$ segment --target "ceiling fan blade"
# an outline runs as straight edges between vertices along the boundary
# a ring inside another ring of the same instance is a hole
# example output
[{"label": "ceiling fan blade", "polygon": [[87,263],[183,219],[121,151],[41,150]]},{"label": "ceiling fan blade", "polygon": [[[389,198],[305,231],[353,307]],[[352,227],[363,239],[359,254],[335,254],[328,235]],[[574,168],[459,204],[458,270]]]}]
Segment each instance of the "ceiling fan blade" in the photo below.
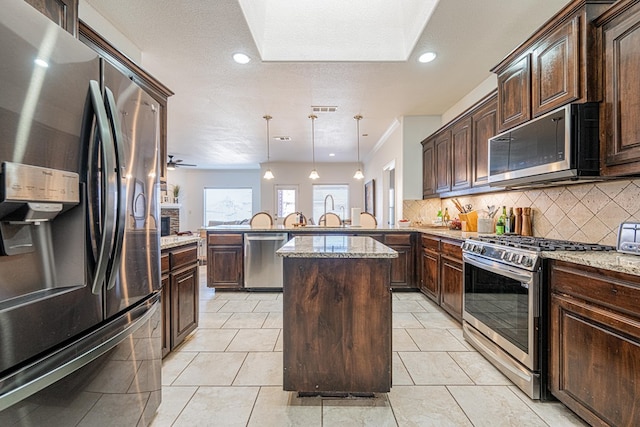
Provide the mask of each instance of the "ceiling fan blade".
[{"label": "ceiling fan blade", "polygon": [[198,165],[194,164],[179,163],[175,166],[181,167],[186,166],[191,167],[195,167]]}]

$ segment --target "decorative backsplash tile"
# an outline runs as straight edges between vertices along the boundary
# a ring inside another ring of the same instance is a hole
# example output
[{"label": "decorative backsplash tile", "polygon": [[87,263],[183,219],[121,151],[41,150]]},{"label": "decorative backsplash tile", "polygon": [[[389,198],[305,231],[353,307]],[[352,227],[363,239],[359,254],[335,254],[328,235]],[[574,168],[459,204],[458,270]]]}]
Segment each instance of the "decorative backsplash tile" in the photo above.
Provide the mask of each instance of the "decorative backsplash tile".
[{"label": "decorative backsplash tile", "polygon": [[[615,245],[619,223],[626,221],[640,221],[640,179],[610,181],[525,190],[512,190],[457,198],[463,205],[471,204],[475,210],[486,210],[489,205],[512,207],[532,207],[533,232],[535,236],[583,242]],[[428,223],[435,219],[438,210],[448,208],[451,218],[455,218],[458,212],[450,199],[429,199],[427,200],[404,200],[403,205],[403,216],[408,219]]]}]

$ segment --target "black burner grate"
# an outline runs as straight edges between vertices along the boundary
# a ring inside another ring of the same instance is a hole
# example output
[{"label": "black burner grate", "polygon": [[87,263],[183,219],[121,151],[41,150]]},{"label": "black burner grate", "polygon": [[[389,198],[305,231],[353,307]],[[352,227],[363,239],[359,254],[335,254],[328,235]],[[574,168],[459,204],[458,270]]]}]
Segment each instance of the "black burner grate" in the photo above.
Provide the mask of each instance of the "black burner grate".
[{"label": "black burner grate", "polygon": [[583,243],[535,237],[512,235],[504,235],[500,236],[478,236],[477,240],[490,243],[530,250],[545,251],[614,251],[615,247],[607,245]]}]

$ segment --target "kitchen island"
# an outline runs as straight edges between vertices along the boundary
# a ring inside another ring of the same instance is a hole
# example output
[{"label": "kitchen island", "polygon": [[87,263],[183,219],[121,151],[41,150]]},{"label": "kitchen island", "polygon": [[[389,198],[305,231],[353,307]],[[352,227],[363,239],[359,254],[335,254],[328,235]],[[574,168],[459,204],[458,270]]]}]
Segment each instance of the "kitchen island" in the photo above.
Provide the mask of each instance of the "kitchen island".
[{"label": "kitchen island", "polygon": [[391,343],[392,315],[390,279],[391,260],[397,256],[396,251],[369,237],[338,235],[326,236],[297,236],[276,252],[284,258],[283,309],[283,334],[284,390],[297,392],[303,395],[313,394],[328,395],[368,395],[378,392],[389,392],[391,385],[392,359]]}]

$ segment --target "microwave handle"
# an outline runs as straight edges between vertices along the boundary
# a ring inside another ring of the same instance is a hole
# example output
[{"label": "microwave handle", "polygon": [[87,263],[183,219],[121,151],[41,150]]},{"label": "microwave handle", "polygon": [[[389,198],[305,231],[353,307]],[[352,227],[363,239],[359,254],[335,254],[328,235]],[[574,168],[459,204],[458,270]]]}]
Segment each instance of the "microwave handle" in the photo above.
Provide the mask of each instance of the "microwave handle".
[{"label": "microwave handle", "polygon": [[533,281],[533,273],[524,273],[509,266],[492,261],[487,260],[467,253],[463,253],[463,262],[499,275],[501,275],[512,279],[524,284],[530,285]]}]

